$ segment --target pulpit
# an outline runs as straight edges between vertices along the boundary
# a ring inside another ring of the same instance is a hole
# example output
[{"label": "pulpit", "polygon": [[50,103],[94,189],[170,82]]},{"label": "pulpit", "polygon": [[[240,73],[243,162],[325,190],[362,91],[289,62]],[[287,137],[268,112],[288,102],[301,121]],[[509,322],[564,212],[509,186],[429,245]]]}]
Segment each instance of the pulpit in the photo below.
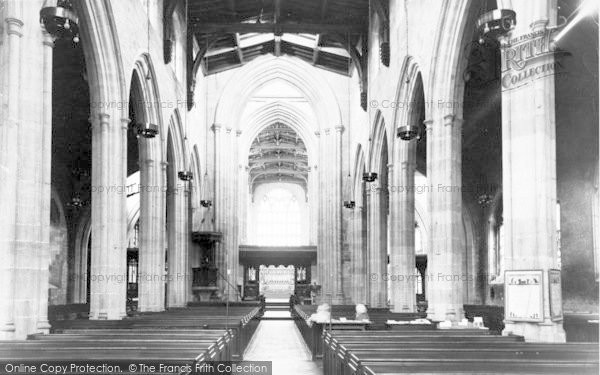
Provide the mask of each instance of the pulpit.
[{"label": "pulpit", "polygon": [[215,259],[216,243],[220,241],[223,233],[219,232],[203,231],[205,232],[192,232],[192,239],[194,244],[195,252],[193,255],[193,263],[192,272],[193,276],[192,283],[192,293],[196,301],[209,301],[217,298],[218,285],[217,287],[218,270]]}]

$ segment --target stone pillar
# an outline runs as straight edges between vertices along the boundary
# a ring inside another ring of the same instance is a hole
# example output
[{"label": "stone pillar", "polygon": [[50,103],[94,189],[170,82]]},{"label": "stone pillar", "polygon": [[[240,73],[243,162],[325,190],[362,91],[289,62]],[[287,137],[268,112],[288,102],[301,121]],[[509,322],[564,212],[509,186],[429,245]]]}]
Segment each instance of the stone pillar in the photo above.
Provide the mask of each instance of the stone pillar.
[{"label": "stone pillar", "polygon": [[[505,230],[505,254],[504,263],[507,270],[543,270],[543,322],[516,322],[506,319],[504,333],[523,335],[527,341],[548,342],[565,342],[562,320],[554,321],[550,318],[548,270],[558,268],[556,233],[556,216],[555,212],[557,199],[556,165],[555,102],[555,80],[553,74],[541,74],[527,79],[526,84],[519,87],[502,88],[503,213]],[[517,14],[517,24],[508,39],[540,31],[556,24],[556,1],[539,0],[528,2],[513,2],[513,9]],[[519,59],[526,65],[526,69],[554,64],[554,56],[542,39],[533,52],[538,56],[520,55],[511,57],[508,53],[516,50],[510,45],[502,50],[502,61],[503,81],[520,72],[513,59]]]},{"label": "stone pillar", "polygon": [[41,249],[39,271],[39,277],[40,281],[38,291],[38,313],[37,332],[49,333],[50,326],[48,319],[49,266],[51,262],[50,255],[50,237],[51,183],[52,136],[52,93],[53,53],[54,41],[49,33],[43,32],[43,51],[44,56],[43,89],[42,93],[43,103],[43,118],[42,153],[38,159],[41,166],[42,174],[41,180],[42,188],[40,199],[40,206],[42,207],[41,224]]},{"label": "stone pillar", "polygon": [[[357,193],[355,193],[355,198],[360,205],[357,205],[353,212],[354,217],[353,222],[352,244],[353,248],[352,271],[352,279],[353,291],[352,296],[355,303],[367,303],[367,292],[368,286],[366,277],[367,273],[367,261],[365,254],[367,245],[364,234],[366,233],[365,223],[362,216],[365,214],[367,202],[362,200],[362,190]],[[361,194],[360,202],[356,196],[356,194]],[[360,186],[364,186],[363,182]]]},{"label": "stone pillar", "polygon": [[[20,102],[19,123],[17,130],[18,136],[16,153],[17,160],[15,233],[14,294],[14,314],[16,333],[16,338],[24,338],[28,334],[34,331],[37,323],[37,312],[39,277],[39,272],[41,244],[40,200],[42,187],[38,157],[42,148],[43,124],[39,124],[43,114],[40,106],[42,89],[40,85],[43,78],[43,70],[34,68],[18,77],[19,92],[10,95],[15,95]],[[29,44],[29,48],[23,48],[18,64],[23,64],[23,58],[34,67],[41,67],[43,63],[39,56],[29,61],[29,49],[41,54],[41,48],[37,47],[31,26],[25,23],[23,29],[23,39],[24,45]],[[42,34],[38,24],[36,32]]]},{"label": "stone pillar", "polygon": [[126,258],[124,254],[126,245],[123,232],[127,229],[123,212],[126,205],[126,195],[116,191],[127,185],[124,170],[126,157],[123,153],[123,137],[127,134],[122,130],[124,121],[118,117],[119,111],[108,113],[93,111],[91,116],[92,130],[92,207],[91,230],[92,235],[90,297],[90,319],[105,319],[114,320],[123,318],[125,314],[126,302]]},{"label": "stone pillar", "polygon": [[332,302],[335,304],[344,304],[344,294],[342,288],[342,224],[342,216],[343,202],[342,197],[343,183],[342,162],[342,135],[345,128],[341,125],[335,126],[333,137],[333,155],[332,172],[331,177],[333,180],[331,185],[332,189],[331,196],[332,202],[330,202],[331,218],[332,222],[329,231],[332,237],[332,262],[330,265],[331,272],[333,276],[332,283]]},{"label": "stone pillar", "polygon": [[[163,277],[165,264],[164,247],[161,235],[164,230],[163,192],[161,188],[162,182],[162,170],[161,165],[158,161],[151,159],[145,159],[141,161],[142,167],[140,174],[140,222],[139,231],[140,235],[139,264],[139,311],[164,311],[165,286]],[[160,146],[158,139],[142,139],[141,150]],[[142,156],[148,152],[140,152]]]},{"label": "stone pillar", "polygon": [[2,78],[0,92],[1,107],[0,126],[0,178],[0,196],[2,200],[2,208],[0,212],[0,242],[2,250],[0,254],[0,281],[3,286],[0,290],[0,339],[14,339],[15,327],[14,322],[15,250],[17,181],[18,139],[18,130],[20,126],[20,84],[19,80],[21,67],[20,60],[23,32],[23,25],[18,1],[5,2],[4,17],[2,22],[6,24],[6,41],[0,48],[4,52],[0,54]]},{"label": "stone pillar", "polygon": [[171,223],[169,226],[170,235],[168,261],[168,302],[167,304],[169,308],[186,306],[188,297],[188,283],[191,283],[191,277],[188,265],[189,224],[188,226],[189,195],[188,182],[179,180],[178,175],[178,170],[179,166],[173,165],[171,173],[174,185],[172,193],[174,196],[172,202],[174,207],[170,207],[169,212],[169,219]]},{"label": "stone pillar", "polygon": [[318,183],[316,187],[316,196],[318,209],[316,214],[317,218],[317,257],[316,272],[312,274],[313,281],[318,280],[318,285],[322,286],[321,293],[325,290],[326,279],[324,277],[326,256],[324,238],[325,229],[324,227],[325,223],[324,212],[325,207],[324,188],[324,180],[325,176],[324,165],[324,158],[323,154],[324,150],[323,139],[320,132],[316,130],[315,134],[317,138],[319,151],[319,163],[315,176],[317,179]]},{"label": "stone pillar", "polygon": [[[223,176],[223,141],[222,126],[219,124],[214,124],[212,128],[214,135],[214,203],[215,221],[214,225],[215,231],[223,231],[226,224],[225,219],[224,195],[223,192],[224,184],[222,180]],[[226,248],[222,240],[215,244],[215,261],[218,271],[221,275],[225,275],[227,269]],[[226,287],[226,281],[221,277],[217,277],[217,284],[219,291],[223,292]]]},{"label": "stone pillar", "polygon": [[436,119],[425,122],[429,129],[427,141],[431,143],[428,152],[427,176],[432,188],[430,200],[430,243],[428,257],[429,277],[427,281],[430,287],[428,315],[430,319],[437,321],[449,320],[454,321],[462,319],[463,315],[463,296],[466,290],[464,267],[465,247],[462,240],[463,225],[462,220],[461,165],[461,133],[462,121],[452,114],[437,114]]},{"label": "stone pillar", "polygon": [[368,303],[370,307],[385,307],[387,302],[386,294],[387,288],[385,277],[387,273],[387,262],[386,243],[383,242],[384,235],[383,231],[388,230],[382,226],[383,221],[382,218],[384,208],[381,203],[382,190],[384,187],[380,186],[373,188],[377,182],[368,185],[367,195],[368,199],[368,242],[367,249],[369,289],[368,298]]},{"label": "stone pillar", "polygon": [[415,185],[414,177],[416,166],[416,140],[402,141],[398,144],[399,151],[398,155],[399,163],[393,176],[390,192],[390,225],[392,229],[390,233],[390,260],[391,294],[392,312],[415,312],[416,299],[415,290],[415,240]]}]

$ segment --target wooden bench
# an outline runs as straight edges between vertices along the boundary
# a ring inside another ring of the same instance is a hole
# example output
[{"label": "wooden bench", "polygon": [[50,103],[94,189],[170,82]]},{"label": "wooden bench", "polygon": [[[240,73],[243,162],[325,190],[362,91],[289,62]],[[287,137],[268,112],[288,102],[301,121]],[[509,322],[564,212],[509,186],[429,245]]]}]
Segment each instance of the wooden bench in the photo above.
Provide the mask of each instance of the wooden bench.
[{"label": "wooden bench", "polygon": [[117,321],[83,320],[61,321],[52,322],[52,333],[59,333],[73,332],[77,330],[83,331],[107,329],[130,330],[147,330],[202,329],[224,329],[233,331],[232,359],[241,360],[245,349],[258,325],[257,315],[261,312],[259,307],[250,308],[246,306],[237,306],[229,309],[229,317],[225,316],[223,306],[209,306],[207,307],[196,307],[175,309],[164,312],[142,313],[134,317]]},{"label": "wooden bench", "polygon": [[579,374],[598,373],[598,347],[593,344],[551,344],[525,343],[520,336],[500,336],[483,333],[478,334],[477,330],[469,330],[468,334],[462,330],[424,330],[422,331],[375,331],[357,332],[327,331],[323,333],[324,347],[323,367],[325,374],[332,375],[345,374],[409,374],[414,373],[493,374],[500,373],[539,374],[545,373],[552,374],[573,373]]},{"label": "wooden bench", "polygon": [[111,361],[127,361],[132,363],[148,361],[157,361],[177,365],[192,365],[206,361],[214,361],[218,360],[227,361],[231,360],[231,353],[232,333],[224,330],[215,330],[189,333],[184,331],[174,332],[170,330],[149,332],[131,332],[124,330],[118,330],[118,332],[55,334],[44,335],[38,334],[30,336],[28,340],[18,341],[0,341],[0,360],[23,361],[90,361],[94,360]]}]

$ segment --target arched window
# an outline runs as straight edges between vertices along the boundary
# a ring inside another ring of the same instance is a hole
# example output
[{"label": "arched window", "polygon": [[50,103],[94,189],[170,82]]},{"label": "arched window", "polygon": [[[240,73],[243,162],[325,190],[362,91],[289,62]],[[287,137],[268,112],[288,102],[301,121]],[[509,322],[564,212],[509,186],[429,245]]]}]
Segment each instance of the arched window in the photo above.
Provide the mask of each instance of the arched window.
[{"label": "arched window", "polygon": [[305,245],[305,240],[302,235],[302,214],[300,204],[297,197],[290,190],[282,188],[274,188],[259,197],[257,212],[257,245],[268,246],[296,246]]}]

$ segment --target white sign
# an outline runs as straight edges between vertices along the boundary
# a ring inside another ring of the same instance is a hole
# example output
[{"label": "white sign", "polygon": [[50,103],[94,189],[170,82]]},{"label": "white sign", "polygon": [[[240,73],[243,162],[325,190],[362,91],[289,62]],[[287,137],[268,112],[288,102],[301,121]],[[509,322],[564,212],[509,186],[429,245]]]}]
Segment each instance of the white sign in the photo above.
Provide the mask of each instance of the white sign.
[{"label": "white sign", "polygon": [[552,320],[559,320],[563,319],[562,305],[561,286],[561,274],[560,270],[548,270],[549,282],[549,291],[550,313]]},{"label": "white sign", "polygon": [[509,321],[543,322],[544,318],[543,309],[543,270],[531,270],[519,271],[513,270],[511,271],[505,271],[505,319]]}]

